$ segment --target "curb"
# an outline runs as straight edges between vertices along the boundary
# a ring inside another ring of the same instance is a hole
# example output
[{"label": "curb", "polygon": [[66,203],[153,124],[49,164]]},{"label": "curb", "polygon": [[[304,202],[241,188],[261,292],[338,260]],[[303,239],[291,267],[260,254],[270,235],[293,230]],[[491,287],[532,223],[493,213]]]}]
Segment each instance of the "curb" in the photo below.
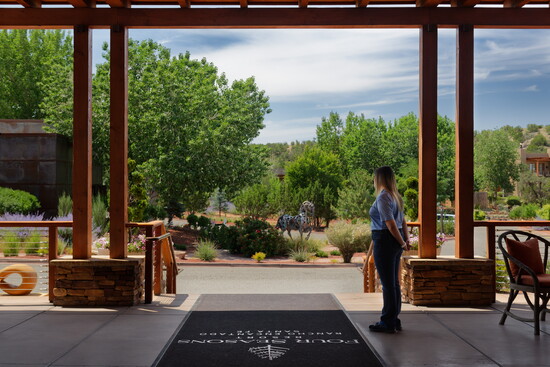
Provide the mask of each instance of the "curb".
[{"label": "curb", "polygon": [[177,263],[178,267],[196,266],[215,267],[221,266],[230,267],[258,267],[281,268],[346,268],[351,268],[360,267],[363,265],[359,263],[339,264],[287,264],[249,263],[226,263],[221,262],[217,263]]}]

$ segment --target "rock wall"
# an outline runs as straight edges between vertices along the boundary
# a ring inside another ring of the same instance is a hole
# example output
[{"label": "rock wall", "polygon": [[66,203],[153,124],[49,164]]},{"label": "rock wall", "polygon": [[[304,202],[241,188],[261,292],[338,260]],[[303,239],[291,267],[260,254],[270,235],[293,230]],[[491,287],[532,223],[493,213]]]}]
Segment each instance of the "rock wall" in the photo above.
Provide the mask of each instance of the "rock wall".
[{"label": "rock wall", "polygon": [[132,306],[140,303],[143,295],[144,269],[144,259],[140,257],[125,259],[100,259],[72,260],[59,259],[50,261],[55,267],[55,286],[53,290],[54,296],[53,305],[58,306],[88,307],[111,306]]},{"label": "rock wall", "polygon": [[453,258],[421,259],[409,257],[403,257],[402,290],[404,299],[414,305],[470,306],[486,306],[494,302],[495,293],[494,284],[494,261],[486,259],[459,259]]}]

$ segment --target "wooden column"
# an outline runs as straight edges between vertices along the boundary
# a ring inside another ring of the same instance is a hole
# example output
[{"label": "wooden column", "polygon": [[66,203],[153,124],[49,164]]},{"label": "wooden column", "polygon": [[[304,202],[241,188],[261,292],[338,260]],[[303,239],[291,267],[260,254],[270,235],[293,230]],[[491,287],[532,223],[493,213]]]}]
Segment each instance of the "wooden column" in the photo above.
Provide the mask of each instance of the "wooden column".
[{"label": "wooden column", "polygon": [[420,224],[419,253],[420,258],[436,258],[436,221],[437,199],[437,59],[438,55],[437,40],[437,25],[423,25],[420,31],[420,80],[419,137],[419,220]]},{"label": "wooden column", "polygon": [[110,142],[110,257],[114,259],[126,258],[128,237],[126,226],[128,216],[127,212],[128,200],[128,170],[127,166],[128,146],[128,78],[127,70],[128,64],[128,29],[123,26],[112,26],[110,34]]},{"label": "wooden column", "polygon": [[455,258],[474,258],[474,236],[473,215],[474,205],[473,201],[474,193],[474,74],[474,30],[472,25],[460,25],[457,30],[456,59],[456,142],[455,186]]},{"label": "wooden column", "polygon": [[92,90],[92,31],[86,26],[78,26],[74,27],[74,95],[73,118],[73,159],[72,182],[73,216],[73,259],[87,259],[91,257],[92,234],[92,122],[91,114]]}]

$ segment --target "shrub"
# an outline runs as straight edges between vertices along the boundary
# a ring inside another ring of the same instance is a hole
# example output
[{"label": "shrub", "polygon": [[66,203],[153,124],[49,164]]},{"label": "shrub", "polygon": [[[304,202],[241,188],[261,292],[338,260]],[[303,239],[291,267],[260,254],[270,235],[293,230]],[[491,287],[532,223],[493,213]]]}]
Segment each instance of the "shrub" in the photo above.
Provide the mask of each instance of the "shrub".
[{"label": "shrub", "polygon": [[256,260],[258,263],[265,259],[266,255],[265,253],[261,252],[256,252],[253,256],[252,254],[252,259]]},{"label": "shrub", "polygon": [[550,125],[546,125],[545,128],[545,129],[548,135],[549,133],[550,135]]},{"label": "shrub", "polygon": [[178,244],[174,243],[174,246],[175,250],[181,251],[185,251],[187,250],[187,246],[184,244]]},{"label": "shrub", "polygon": [[300,249],[298,250],[291,250],[289,256],[289,257],[295,261],[300,262],[308,262],[312,256],[313,254],[309,252],[305,249]]},{"label": "shrub", "polygon": [[94,229],[99,237],[106,233],[109,229],[109,223],[108,208],[100,194],[93,197],[92,206],[92,220]]},{"label": "shrub", "polygon": [[201,228],[206,228],[211,226],[211,222],[209,218],[201,215],[198,219],[197,221],[197,225]]},{"label": "shrub", "polygon": [[329,228],[326,233],[329,243],[339,248],[345,263],[350,263],[354,252],[363,251],[370,245],[371,237],[370,229],[365,225],[354,225],[343,222],[339,222]]},{"label": "shrub", "polygon": [[515,207],[510,211],[509,215],[511,219],[531,219],[536,217],[537,213],[537,210],[540,208],[535,204],[526,204],[519,206]]},{"label": "shrub", "polygon": [[528,124],[527,127],[528,132],[538,132],[539,128],[543,127],[542,126],[537,124]]},{"label": "shrub", "polygon": [[39,254],[39,250],[42,248],[47,247],[47,242],[44,237],[42,231],[38,230],[39,229],[31,230],[25,241],[25,253],[28,255],[32,255]]},{"label": "shrub", "polygon": [[300,238],[290,238],[285,241],[287,241],[288,251],[304,249],[311,253],[315,253],[320,251],[324,244],[322,241],[310,239],[305,240]]},{"label": "shrub", "polygon": [[510,197],[506,198],[506,203],[510,209],[514,206],[518,206],[522,204],[520,198],[516,196],[508,196]]},{"label": "shrub", "polygon": [[22,246],[23,242],[19,237],[15,230],[8,230],[3,233],[1,241],[1,246],[3,253],[5,257],[17,256],[19,252],[19,248]]},{"label": "shrub", "polygon": [[0,215],[7,213],[14,213],[29,214],[32,212],[36,212],[40,207],[40,203],[36,197],[36,196],[24,191],[0,187]]},{"label": "shrub", "polygon": [[483,211],[478,209],[474,209],[474,213],[473,214],[474,220],[485,220],[486,216],[486,213]]},{"label": "shrub", "polygon": [[547,144],[546,138],[543,135],[539,133],[532,139],[527,149],[528,152],[542,152],[547,151],[545,147]]},{"label": "shrub", "polygon": [[217,244],[218,247],[232,251],[233,248],[236,248],[237,240],[239,236],[239,229],[235,226],[231,226],[219,225],[221,226],[215,225],[217,226],[210,227],[201,231],[200,235],[202,239],[210,240]]},{"label": "shrub", "polygon": [[330,255],[335,256],[341,256],[341,254],[339,250],[332,250],[331,252],[330,250]]},{"label": "shrub", "polygon": [[58,199],[58,216],[63,217],[68,216],[71,212],[72,214],[72,208],[73,204],[71,196],[65,193],[63,193]]},{"label": "shrub", "polygon": [[198,225],[198,216],[192,213],[193,214],[189,214],[187,218],[187,221],[192,228],[196,229]]},{"label": "shrub", "polygon": [[194,255],[203,261],[212,261],[218,256],[218,252],[214,243],[210,241],[205,241],[201,240],[197,246]]},{"label": "shrub", "polygon": [[315,254],[316,257],[325,258],[326,258],[330,255],[326,252],[321,250],[318,250]]},{"label": "shrub", "polygon": [[541,218],[545,220],[550,220],[550,204],[546,204],[548,205],[544,205],[541,209],[537,211],[537,215]]}]

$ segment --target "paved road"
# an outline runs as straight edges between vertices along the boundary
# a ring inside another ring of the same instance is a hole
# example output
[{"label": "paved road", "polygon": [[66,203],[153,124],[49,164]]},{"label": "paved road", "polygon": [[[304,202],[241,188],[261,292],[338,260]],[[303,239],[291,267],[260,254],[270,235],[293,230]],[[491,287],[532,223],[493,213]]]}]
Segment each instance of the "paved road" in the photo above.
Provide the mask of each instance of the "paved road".
[{"label": "paved road", "polygon": [[177,278],[177,294],[212,294],[221,293],[226,294],[247,293],[363,293],[363,281],[362,274],[356,267],[302,268],[304,267],[294,268],[239,267],[233,266],[186,266]]}]

